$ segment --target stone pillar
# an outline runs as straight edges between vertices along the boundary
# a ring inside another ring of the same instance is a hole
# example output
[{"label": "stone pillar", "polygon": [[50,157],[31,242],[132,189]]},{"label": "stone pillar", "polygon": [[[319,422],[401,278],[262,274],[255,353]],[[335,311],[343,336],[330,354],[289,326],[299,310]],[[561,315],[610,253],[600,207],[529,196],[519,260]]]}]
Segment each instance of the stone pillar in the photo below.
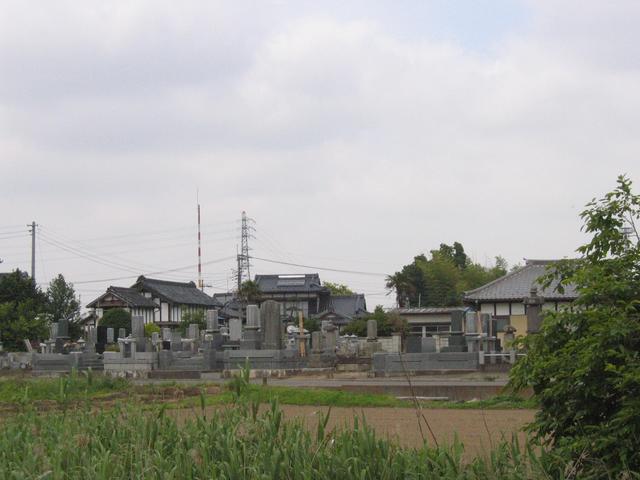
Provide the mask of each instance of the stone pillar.
[{"label": "stone pillar", "polygon": [[465,316],[465,330],[467,334],[478,334],[478,318],[479,312],[467,312]]},{"label": "stone pillar", "polygon": [[315,331],[311,333],[311,339],[312,353],[317,354],[323,353],[322,352],[322,332],[318,331]]},{"label": "stone pillar", "polygon": [[[261,304],[261,314],[264,334],[263,337],[264,341],[263,346],[264,349],[269,349],[278,350],[282,349],[282,323],[280,315],[280,304],[272,300],[267,300]],[[303,332],[298,333],[303,334]]]},{"label": "stone pillar", "polygon": [[211,309],[207,311],[207,333],[215,333],[219,332],[219,326],[218,309]]},{"label": "stone pillar", "polygon": [[95,349],[97,340],[97,331],[95,327],[94,328],[90,328],[87,332],[87,338],[85,346],[85,351],[89,353],[95,353]]},{"label": "stone pillar", "polygon": [[229,321],[229,340],[232,342],[237,342],[241,340],[242,334],[242,320],[239,318],[231,318]]},{"label": "stone pillar", "polygon": [[55,340],[58,336],[58,324],[59,323],[55,322],[50,325],[50,338],[51,340]]},{"label": "stone pillar", "polygon": [[254,350],[260,348],[260,337],[261,335],[259,331],[260,325],[260,311],[257,305],[247,305],[246,310],[246,325],[242,336],[240,348],[243,349]]},{"label": "stone pillar", "polygon": [[68,338],[68,320],[64,319],[60,319],[58,323],[58,333],[56,338]]},{"label": "stone pillar", "polygon": [[110,344],[114,343],[115,332],[114,328],[109,327],[108,329],[107,327],[107,343]]},{"label": "stone pillar", "polygon": [[172,339],[172,332],[170,328],[166,327],[165,327],[163,328],[162,329],[162,340],[165,341],[171,341]]},{"label": "stone pillar", "polygon": [[325,330],[324,339],[324,351],[331,354],[335,354],[337,342],[337,338],[338,332],[336,326],[330,323],[326,326]]},{"label": "stone pillar", "polygon": [[131,341],[130,345],[131,351],[131,359],[135,361],[137,349],[137,342],[135,341]]},{"label": "stone pillar", "polygon": [[377,324],[376,320],[372,319],[368,319],[370,320],[367,320],[367,340],[370,341],[376,341],[377,339]]},{"label": "stone pillar", "polygon": [[526,306],[527,324],[527,334],[539,332],[542,322],[542,307],[544,303],[544,298],[538,295],[537,287],[531,287],[530,296],[523,301]]},{"label": "stone pillar", "polygon": [[199,332],[199,328],[198,324],[189,324],[187,334],[188,338],[195,340],[193,341],[198,341],[200,336]]},{"label": "stone pillar", "polygon": [[131,320],[131,329],[132,331],[131,336],[136,339],[137,347],[138,351],[144,351],[145,342],[144,331],[144,318],[141,316],[133,316]]}]

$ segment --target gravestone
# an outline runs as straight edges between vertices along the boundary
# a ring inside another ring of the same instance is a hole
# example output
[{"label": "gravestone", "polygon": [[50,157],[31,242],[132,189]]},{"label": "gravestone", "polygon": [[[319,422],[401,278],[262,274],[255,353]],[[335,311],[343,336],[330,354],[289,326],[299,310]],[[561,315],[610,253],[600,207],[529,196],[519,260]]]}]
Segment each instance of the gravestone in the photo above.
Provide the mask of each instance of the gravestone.
[{"label": "gravestone", "polygon": [[469,334],[474,334],[478,333],[478,324],[477,313],[475,312],[468,312],[467,311],[465,320],[466,328],[466,333]]},{"label": "gravestone", "polygon": [[56,339],[57,338],[61,338],[65,339],[69,337],[69,333],[68,326],[69,328],[69,323],[67,319],[60,319],[58,323],[58,330]]},{"label": "gravestone", "polygon": [[118,333],[118,338],[121,339],[125,338],[126,336],[126,329],[124,328],[119,328]]},{"label": "gravestone", "polygon": [[260,335],[259,331],[260,325],[260,311],[257,305],[248,305],[246,309],[246,317],[247,321],[241,343],[241,349],[254,350],[259,349],[260,339]]},{"label": "gravestone", "polygon": [[115,339],[115,332],[114,328],[109,327],[108,329],[107,327],[107,343],[110,344],[114,343]]},{"label": "gravestone", "polygon": [[172,337],[172,331],[170,328],[166,327],[165,327],[163,328],[162,329],[162,337],[163,341],[171,341]]},{"label": "gravestone", "polygon": [[336,326],[331,323],[329,323],[326,327],[324,335],[324,343],[323,348],[326,353],[335,354],[337,343],[338,331]]},{"label": "gravestone", "polygon": [[160,334],[157,332],[152,332],[151,339],[151,343],[153,347],[154,351],[158,349],[158,347],[161,343]]},{"label": "gravestone", "polygon": [[145,348],[144,325],[144,318],[141,316],[133,316],[131,320],[132,337],[136,339],[136,351],[143,352]]},{"label": "gravestone", "polygon": [[280,315],[280,305],[278,302],[271,300],[266,300],[261,306],[261,315],[263,326],[263,348],[266,349],[279,350],[283,348],[282,341],[282,323]]},{"label": "gravestone", "polygon": [[323,353],[322,352],[322,332],[318,331],[315,331],[311,333],[311,339],[312,353],[317,354]]},{"label": "gravestone", "polygon": [[219,326],[218,309],[207,310],[207,331],[215,333],[219,331]]},{"label": "gravestone", "polygon": [[464,312],[460,310],[455,310],[450,313],[451,321],[451,332],[456,333],[463,332],[463,326]]},{"label": "gravestone", "polygon": [[55,340],[58,336],[58,324],[59,323],[55,322],[50,325],[50,339]]},{"label": "gravestone", "polygon": [[200,336],[199,332],[199,328],[198,324],[189,324],[187,334],[188,338],[195,340],[193,341],[198,341]]},{"label": "gravestone", "polygon": [[542,307],[544,303],[544,298],[538,295],[537,287],[533,286],[529,297],[525,298],[524,303],[526,305],[527,327],[527,333],[535,333],[539,332],[542,322]]},{"label": "gravestone", "polygon": [[183,347],[182,346],[182,339],[181,335],[179,331],[172,331],[171,334],[171,346],[170,344],[171,351],[182,351]]},{"label": "gravestone", "polygon": [[85,345],[85,351],[89,353],[95,353],[96,351],[97,335],[97,330],[94,326],[94,328],[90,328],[87,332],[87,337]]},{"label": "gravestone", "polygon": [[367,340],[370,341],[375,341],[377,338],[377,321],[373,319],[369,319],[368,321],[367,319]]},{"label": "gravestone", "polygon": [[229,321],[229,340],[232,342],[240,342],[242,335],[242,320],[239,318],[231,318]]}]

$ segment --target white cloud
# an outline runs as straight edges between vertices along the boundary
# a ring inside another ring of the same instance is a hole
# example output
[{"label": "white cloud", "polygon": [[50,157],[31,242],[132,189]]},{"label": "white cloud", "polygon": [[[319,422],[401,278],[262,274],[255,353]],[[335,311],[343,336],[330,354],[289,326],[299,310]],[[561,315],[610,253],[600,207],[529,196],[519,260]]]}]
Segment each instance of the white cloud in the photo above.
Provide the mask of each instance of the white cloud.
[{"label": "white cloud", "polygon": [[[433,35],[398,37],[382,17],[344,18],[338,10],[323,12],[266,3],[254,11],[246,4],[129,2],[106,7],[101,3],[44,3],[34,12],[15,2],[0,15],[0,150],[3,174],[0,183],[2,203],[15,205],[6,223],[23,223],[33,217],[78,238],[191,223],[196,185],[209,221],[230,220],[246,208],[272,241],[257,240],[256,252],[275,255],[279,247],[298,262],[364,269],[362,263],[321,259],[371,259],[371,270],[393,271],[421,251],[458,239],[481,261],[501,253],[514,263],[524,256],[552,257],[570,255],[581,239],[577,214],[588,199],[611,188],[617,174],[625,172],[640,181],[638,163],[640,112],[639,72],[634,49],[639,36],[629,19],[636,13],[634,3],[603,7],[601,3],[531,4],[532,16],[528,25],[495,40],[493,50],[479,52]],[[135,256],[140,263],[176,265],[192,263],[192,248]],[[101,271],[82,263],[51,267],[49,275],[61,268],[73,279],[100,278]],[[235,240],[205,248],[215,258],[235,253]],[[383,290],[382,282],[360,277],[346,277],[357,288]]]}]

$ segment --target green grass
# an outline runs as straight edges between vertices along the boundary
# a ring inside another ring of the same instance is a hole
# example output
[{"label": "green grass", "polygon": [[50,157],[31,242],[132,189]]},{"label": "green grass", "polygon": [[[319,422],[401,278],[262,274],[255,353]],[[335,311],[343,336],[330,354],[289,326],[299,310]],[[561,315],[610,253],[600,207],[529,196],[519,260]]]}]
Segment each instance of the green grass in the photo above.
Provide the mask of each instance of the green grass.
[{"label": "green grass", "polygon": [[124,391],[130,388],[130,382],[124,379],[118,379],[101,375],[96,375],[89,372],[78,373],[73,371],[70,375],[57,378],[9,378],[0,380],[0,403],[14,404],[35,401],[58,400],[78,400],[86,398],[95,398],[116,392]]},{"label": "green grass", "polygon": [[327,431],[328,415],[319,417],[317,431],[311,431],[298,422],[285,422],[276,402],[259,412],[258,403],[241,394],[230,407],[199,415],[181,422],[166,414],[164,408],[142,409],[136,402],[128,401],[124,406],[96,411],[82,406],[74,410],[41,414],[28,410],[5,419],[0,440],[0,478],[93,479],[203,479],[207,478],[244,479],[455,479],[511,479],[563,478],[566,461],[532,447],[518,445],[516,441],[501,443],[489,456],[464,460],[464,446],[459,443],[437,447],[425,445],[417,449],[403,448],[392,442],[377,437],[361,418],[357,420],[351,430]]},{"label": "green grass", "polygon": [[[415,408],[412,400],[401,400],[392,395],[384,394],[360,393],[329,389],[246,385],[243,395],[252,401],[265,403],[275,400],[284,405],[347,407],[374,407]],[[513,396],[503,395],[484,400],[467,402],[441,401],[425,401],[419,402],[423,408],[477,409],[512,409],[537,408],[532,400]],[[233,402],[235,393],[227,389],[223,389],[220,394],[207,395],[204,402],[208,405],[221,405]],[[177,407],[189,407],[200,402],[199,398],[188,398],[176,403]]]}]

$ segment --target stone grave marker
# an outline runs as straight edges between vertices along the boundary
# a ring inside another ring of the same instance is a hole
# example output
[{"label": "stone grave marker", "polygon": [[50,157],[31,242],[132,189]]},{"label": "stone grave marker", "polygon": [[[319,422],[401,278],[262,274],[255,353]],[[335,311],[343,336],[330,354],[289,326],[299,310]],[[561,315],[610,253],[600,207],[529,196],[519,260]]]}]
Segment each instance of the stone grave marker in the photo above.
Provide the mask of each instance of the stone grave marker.
[{"label": "stone grave marker", "polygon": [[231,318],[229,321],[229,340],[233,342],[239,342],[242,337],[242,320],[239,318]]},{"label": "stone grave marker", "polygon": [[263,328],[263,348],[266,349],[279,350],[283,348],[282,341],[282,321],[280,315],[280,304],[277,302],[272,300],[268,300],[262,303],[260,313],[262,318]]}]

